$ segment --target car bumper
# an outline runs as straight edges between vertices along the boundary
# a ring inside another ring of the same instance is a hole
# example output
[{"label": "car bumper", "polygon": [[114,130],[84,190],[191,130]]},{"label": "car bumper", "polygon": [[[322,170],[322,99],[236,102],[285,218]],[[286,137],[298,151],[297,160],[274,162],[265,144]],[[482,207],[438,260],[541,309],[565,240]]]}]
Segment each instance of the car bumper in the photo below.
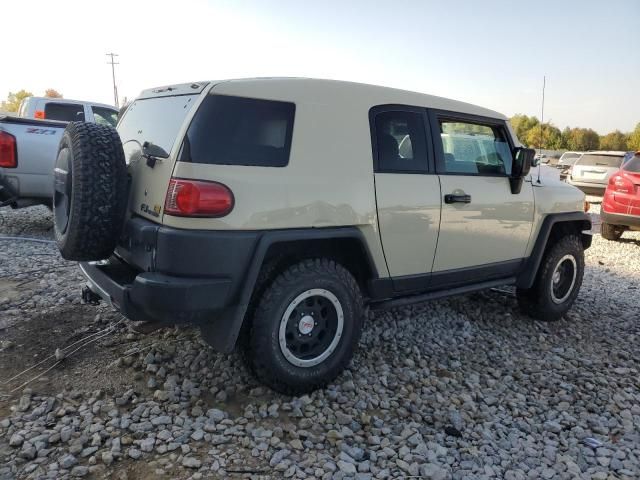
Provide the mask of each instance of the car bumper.
[{"label": "car bumper", "polygon": [[640,216],[614,213],[609,213],[602,210],[600,215],[602,222],[618,226],[623,226],[635,229],[640,229]]},{"label": "car bumper", "polygon": [[260,236],[258,232],[185,230],[165,227],[141,218],[135,218],[127,221],[120,244],[112,257],[105,261],[80,263],[80,267],[87,279],[88,288],[131,320],[155,322],[166,324],[214,322],[231,315],[238,306],[241,312],[246,305],[238,305],[241,289]]},{"label": "car bumper", "polygon": [[584,182],[573,181],[569,176],[568,183],[573,186],[574,186],[582,191],[586,194],[597,195],[604,195],[606,188],[606,184],[603,184]]},{"label": "car bumper", "polygon": [[[116,257],[112,257],[106,262],[86,262],[80,264],[80,269],[87,278],[89,289],[130,319],[137,321],[148,321],[172,324],[190,322],[196,323],[206,320],[228,305],[230,288],[232,283],[230,279],[215,279],[183,278],[151,272],[140,273],[129,279],[122,270],[129,267]],[[121,274],[114,274],[114,270],[119,270]]]}]

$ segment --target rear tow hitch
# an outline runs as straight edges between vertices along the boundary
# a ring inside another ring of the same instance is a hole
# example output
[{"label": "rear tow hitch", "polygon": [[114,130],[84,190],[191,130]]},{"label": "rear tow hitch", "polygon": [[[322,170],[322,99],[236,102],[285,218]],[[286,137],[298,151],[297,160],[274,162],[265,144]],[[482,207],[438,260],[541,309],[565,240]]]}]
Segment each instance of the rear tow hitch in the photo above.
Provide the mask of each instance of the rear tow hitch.
[{"label": "rear tow hitch", "polygon": [[97,305],[100,303],[101,297],[90,289],[87,285],[82,290],[81,296],[82,300],[85,304],[93,305]]}]

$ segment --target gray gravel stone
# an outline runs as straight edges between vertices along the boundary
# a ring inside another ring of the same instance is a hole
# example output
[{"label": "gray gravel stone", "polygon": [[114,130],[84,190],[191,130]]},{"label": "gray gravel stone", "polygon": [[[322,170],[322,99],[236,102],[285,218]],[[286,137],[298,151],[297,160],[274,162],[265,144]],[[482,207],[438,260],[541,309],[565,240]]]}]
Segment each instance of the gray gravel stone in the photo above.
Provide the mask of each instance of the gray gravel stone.
[{"label": "gray gravel stone", "polygon": [[201,461],[198,459],[194,457],[184,457],[182,461],[182,466],[189,468],[197,469],[201,467]]},{"label": "gray gravel stone", "polygon": [[67,454],[60,458],[58,462],[61,468],[65,469],[69,469],[78,463],[76,457],[70,454]]}]

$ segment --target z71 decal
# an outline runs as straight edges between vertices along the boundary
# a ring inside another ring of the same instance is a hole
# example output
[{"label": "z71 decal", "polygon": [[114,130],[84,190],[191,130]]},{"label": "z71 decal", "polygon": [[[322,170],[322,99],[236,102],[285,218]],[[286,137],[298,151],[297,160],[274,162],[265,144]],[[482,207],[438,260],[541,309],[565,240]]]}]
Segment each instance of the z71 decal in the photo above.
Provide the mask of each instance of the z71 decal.
[{"label": "z71 decal", "polygon": [[34,128],[26,128],[26,133],[36,134],[45,135],[55,135],[56,131],[55,129]]}]

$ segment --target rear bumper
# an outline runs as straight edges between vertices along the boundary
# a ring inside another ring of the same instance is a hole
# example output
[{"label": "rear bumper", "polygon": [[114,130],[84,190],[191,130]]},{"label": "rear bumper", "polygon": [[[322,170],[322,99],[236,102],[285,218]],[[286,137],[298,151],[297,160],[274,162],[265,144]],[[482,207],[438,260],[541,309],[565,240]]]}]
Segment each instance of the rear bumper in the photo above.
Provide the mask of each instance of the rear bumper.
[{"label": "rear bumper", "polygon": [[606,188],[606,183],[604,184],[584,182],[574,181],[569,176],[568,183],[574,186],[582,191],[586,194],[597,195],[604,195]]},{"label": "rear bumper", "polygon": [[635,229],[640,227],[640,216],[613,213],[609,213],[603,210],[602,210],[600,215],[603,222],[613,225],[630,227]]},{"label": "rear bumper", "polygon": [[[147,321],[167,324],[224,322],[235,318],[235,313],[245,311],[240,294],[259,239],[259,232],[192,231],[165,227],[140,218],[134,218],[127,222],[121,243],[112,257],[105,261],[80,263],[80,267],[87,279],[89,288],[127,317],[136,321]],[[227,350],[228,339],[222,337],[220,350]],[[238,333],[229,331],[230,338]]]},{"label": "rear bumper", "polygon": [[228,305],[232,280],[223,278],[215,279],[185,278],[150,272],[140,273],[128,281],[113,274],[114,270],[128,267],[117,258],[113,257],[107,262],[95,262],[81,263],[80,267],[88,281],[88,287],[128,318],[137,321],[147,321],[171,324],[190,322],[195,323],[209,319],[217,312]]}]

